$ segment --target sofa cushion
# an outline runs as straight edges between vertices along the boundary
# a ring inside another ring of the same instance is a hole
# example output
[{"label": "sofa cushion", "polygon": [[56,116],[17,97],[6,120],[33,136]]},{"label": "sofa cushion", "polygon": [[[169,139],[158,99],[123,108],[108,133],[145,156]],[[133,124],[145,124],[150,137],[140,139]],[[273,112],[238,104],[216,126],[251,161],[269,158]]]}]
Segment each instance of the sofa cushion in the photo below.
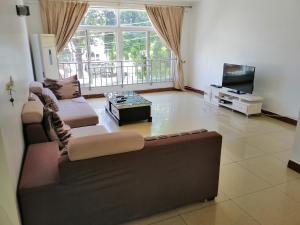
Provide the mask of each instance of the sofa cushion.
[{"label": "sofa cushion", "polygon": [[62,120],[72,128],[87,126],[94,125],[98,124],[99,121],[96,113],[93,109],[83,97],[78,98],[61,100],[60,99],[58,103],[59,109],[58,113]]},{"label": "sofa cushion", "polygon": [[45,79],[44,82],[44,86],[52,90],[53,92],[59,100],[64,99],[70,99],[74,98],[79,97],[81,96],[79,84],[77,77],[77,75],[76,75],[68,78],[56,80],[52,79]]},{"label": "sofa cushion", "polygon": [[32,83],[31,81],[29,88],[30,92],[31,92],[37,95],[37,96],[41,96],[42,95],[43,85],[41,82],[33,81]]},{"label": "sofa cushion", "polygon": [[46,107],[48,107],[57,112],[59,110],[58,101],[56,97],[53,92],[49,89],[48,88],[44,88],[42,92],[42,94],[45,104]]},{"label": "sofa cushion", "polygon": [[125,132],[119,132],[103,134],[88,136],[77,138],[71,138],[69,143],[68,150],[68,155],[70,160],[73,161],[93,158],[103,156],[116,154],[134,151],[141,150],[144,146],[144,140],[143,136],[136,132],[130,131]]},{"label": "sofa cushion", "polygon": [[95,125],[93,126],[88,126],[84,127],[74,128],[71,130],[72,136],[72,138],[77,138],[81,137],[94,135],[101,134],[109,133],[107,129],[103,126],[99,125]]},{"label": "sofa cushion", "polygon": [[58,114],[50,109],[45,107],[44,110],[44,118],[45,128],[48,135],[51,141],[56,141],[59,145],[59,149],[64,151],[67,147],[70,138],[72,134],[71,133],[71,128],[67,125],[61,119]]},{"label": "sofa cushion", "polygon": [[25,124],[37,123],[41,123],[43,119],[43,105],[41,102],[37,101],[29,101],[24,104],[21,115],[22,121]]}]

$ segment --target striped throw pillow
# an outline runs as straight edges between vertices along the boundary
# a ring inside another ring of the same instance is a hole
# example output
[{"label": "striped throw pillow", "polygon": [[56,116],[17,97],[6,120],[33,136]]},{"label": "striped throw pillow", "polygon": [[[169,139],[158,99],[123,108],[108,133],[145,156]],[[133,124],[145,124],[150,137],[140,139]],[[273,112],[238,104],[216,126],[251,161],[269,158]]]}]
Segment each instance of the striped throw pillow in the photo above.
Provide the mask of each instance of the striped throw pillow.
[{"label": "striped throw pillow", "polygon": [[51,141],[55,141],[58,143],[60,151],[61,150],[66,150],[69,140],[71,137],[71,128],[67,125],[64,122],[59,116],[56,112],[49,108],[45,107],[44,108],[44,125],[46,129],[48,136]]},{"label": "striped throw pillow", "polygon": [[42,95],[44,102],[46,107],[48,107],[57,112],[58,110],[59,112],[58,101],[56,97],[53,92],[49,89],[47,88],[43,88]]},{"label": "striped throw pillow", "polygon": [[70,78],[56,80],[52,79],[45,79],[44,82],[44,86],[49,89],[52,90],[55,95],[59,100],[64,99],[69,99],[76,98],[81,96],[80,85],[80,84],[77,78],[77,75],[76,75],[69,77]]}]

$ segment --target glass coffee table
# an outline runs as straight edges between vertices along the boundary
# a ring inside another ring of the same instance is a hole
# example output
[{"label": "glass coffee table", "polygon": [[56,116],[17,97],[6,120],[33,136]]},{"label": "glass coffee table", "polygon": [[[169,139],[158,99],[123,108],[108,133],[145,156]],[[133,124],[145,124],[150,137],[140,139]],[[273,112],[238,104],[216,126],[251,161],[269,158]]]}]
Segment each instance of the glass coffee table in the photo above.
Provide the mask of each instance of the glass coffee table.
[{"label": "glass coffee table", "polygon": [[120,126],[126,123],[137,122],[137,121],[148,120],[148,122],[152,122],[151,112],[151,108],[152,102],[144,98],[136,93],[132,91],[126,91],[122,92],[111,92],[105,94],[106,100],[106,107],[105,105],[106,110],[109,114],[117,123]]}]

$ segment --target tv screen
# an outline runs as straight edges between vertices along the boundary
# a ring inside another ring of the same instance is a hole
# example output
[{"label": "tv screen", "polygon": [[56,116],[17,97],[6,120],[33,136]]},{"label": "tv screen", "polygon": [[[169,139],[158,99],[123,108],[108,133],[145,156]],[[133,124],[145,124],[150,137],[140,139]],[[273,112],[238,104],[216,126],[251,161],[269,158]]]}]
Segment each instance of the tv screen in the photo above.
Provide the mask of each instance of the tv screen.
[{"label": "tv screen", "polygon": [[251,66],[241,65],[229,64],[225,63],[224,65],[223,72],[223,77],[222,86],[236,91],[238,93],[253,93],[254,83],[255,67]]}]

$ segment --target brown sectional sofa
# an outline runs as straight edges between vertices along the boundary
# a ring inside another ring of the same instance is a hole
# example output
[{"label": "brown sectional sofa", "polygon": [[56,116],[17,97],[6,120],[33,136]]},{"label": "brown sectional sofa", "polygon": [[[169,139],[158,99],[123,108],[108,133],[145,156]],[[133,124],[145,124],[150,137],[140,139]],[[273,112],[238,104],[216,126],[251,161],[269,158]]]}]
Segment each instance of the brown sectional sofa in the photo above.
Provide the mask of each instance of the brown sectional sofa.
[{"label": "brown sectional sofa", "polygon": [[189,134],[150,140],[145,140],[144,148],[138,151],[93,158],[73,162],[69,160],[67,155],[59,156],[58,147],[55,143],[51,142],[29,145],[20,179],[18,194],[22,218],[25,225],[114,225],[168,210],[207,199],[211,200],[217,197],[222,136],[215,132],[202,132],[200,133]]},{"label": "brown sectional sofa", "polygon": [[[24,123],[24,135],[28,145],[18,187],[18,197],[23,225],[115,225],[196,202],[214,199],[218,193],[219,172],[222,138],[217,132],[200,131],[142,139],[138,141],[143,143],[141,149],[125,152],[115,152],[110,155],[99,156],[102,154],[86,159],[79,155],[79,160],[74,162],[70,154],[71,146],[67,154],[61,155],[56,142],[50,142],[42,120],[42,110],[39,110],[35,119],[22,114],[22,119]],[[80,112],[80,107],[87,107],[85,101],[79,102],[75,100],[60,101],[60,116],[64,118],[65,122],[73,127],[84,124],[92,124],[99,121],[91,119],[81,119],[75,114]],[[72,139],[97,134],[99,139],[103,138],[102,134],[109,136],[106,129],[100,126],[72,128]],[[99,142],[95,145],[91,145],[94,150],[88,149],[82,149],[83,153],[96,151],[98,147],[101,154],[106,145]],[[122,142],[120,137],[116,142],[119,147]]]}]

